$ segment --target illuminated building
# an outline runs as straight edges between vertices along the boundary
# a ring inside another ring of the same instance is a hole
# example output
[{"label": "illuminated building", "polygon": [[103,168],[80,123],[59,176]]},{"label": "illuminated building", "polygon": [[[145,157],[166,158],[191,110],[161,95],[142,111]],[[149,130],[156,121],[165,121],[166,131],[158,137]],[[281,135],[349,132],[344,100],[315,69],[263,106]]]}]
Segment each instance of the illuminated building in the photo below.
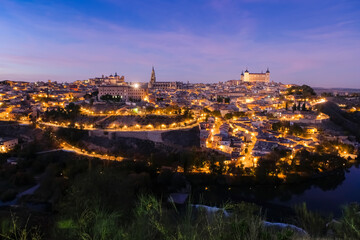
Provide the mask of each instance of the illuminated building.
[{"label": "illuminated building", "polygon": [[98,78],[91,78],[88,80],[91,86],[92,85],[121,85],[125,84],[125,77],[123,76],[120,77],[116,72],[115,75],[106,76],[102,75],[102,77]]},{"label": "illuminated building", "polygon": [[241,74],[241,81],[246,82],[256,82],[269,83],[270,81],[270,72],[268,68],[266,72],[267,73],[249,73],[249,71],[247,70]]},{"label": "illuminated building", "polygon": [[129,85],[125,84],[127,85],[102,85],[98,86],[99,94],[98,93],[99,98],[100,98],[105,95],[110,95],[115,98],[118,97],[123,101],[134,100],[139,101],[144,99],[147,93],[147,90],[143,87],[138,84]]},{"label": "illuminated building", "polygon": [[149,89],[161,90],[178,89],[182,88],[182,85],[184,85],[180,82],[158,82],[156,81],[156,77],[154,67],[152,69],[151,77],[150,81],[148,85]]},{"label": "illuminated building", "polygon": [[16,138],[0,138],[0,152],[7,152],[9,150],[13,149],[18,143],[18,139]]}]

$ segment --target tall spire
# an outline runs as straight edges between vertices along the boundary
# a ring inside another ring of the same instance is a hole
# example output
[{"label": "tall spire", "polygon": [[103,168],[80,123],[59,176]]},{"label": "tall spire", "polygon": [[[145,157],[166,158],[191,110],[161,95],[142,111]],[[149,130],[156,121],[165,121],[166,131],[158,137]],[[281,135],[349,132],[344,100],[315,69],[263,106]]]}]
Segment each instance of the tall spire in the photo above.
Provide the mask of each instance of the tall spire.
[{"label": "tall spire", "polygon": [[269,68],[268,66],[266,73],[270,73]]},{"label": "tall spire", "polygon": [[151,80],[150,81],[151,83],[155,83],[156,81],[156,77],[154,67],[152,67]]}]

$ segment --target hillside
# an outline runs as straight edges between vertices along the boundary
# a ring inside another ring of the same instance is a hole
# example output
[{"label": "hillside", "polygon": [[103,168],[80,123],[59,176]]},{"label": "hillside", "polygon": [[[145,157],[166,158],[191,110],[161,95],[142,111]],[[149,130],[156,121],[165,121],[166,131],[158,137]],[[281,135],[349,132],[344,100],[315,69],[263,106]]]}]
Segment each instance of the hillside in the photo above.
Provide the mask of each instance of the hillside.
[{"label": "hillside", "polygon": [[317,109],[321,112],[330,116],[330,120],[336,124],[342,127],[343,130],[348,132],[356,136],[359,141],[360,137],[360,118],[359,114],[355,113],[350,114],[340,109],[340,107],[335,103],[330,101],[325,103],[317,105]]}]

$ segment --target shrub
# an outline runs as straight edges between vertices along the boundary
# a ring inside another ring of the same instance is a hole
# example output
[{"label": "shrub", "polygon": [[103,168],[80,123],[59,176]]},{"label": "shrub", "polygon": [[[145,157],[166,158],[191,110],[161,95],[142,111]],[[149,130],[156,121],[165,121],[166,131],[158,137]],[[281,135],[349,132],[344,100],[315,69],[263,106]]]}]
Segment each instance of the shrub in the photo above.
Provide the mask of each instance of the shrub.
[{"label": "shrub", "polygon": [[2,202],[6,202],[14,200],[17,195],[17,191],[13,189],[10,189],[6,190],[3,194],[2,192],[1,198],[0,196]]}]

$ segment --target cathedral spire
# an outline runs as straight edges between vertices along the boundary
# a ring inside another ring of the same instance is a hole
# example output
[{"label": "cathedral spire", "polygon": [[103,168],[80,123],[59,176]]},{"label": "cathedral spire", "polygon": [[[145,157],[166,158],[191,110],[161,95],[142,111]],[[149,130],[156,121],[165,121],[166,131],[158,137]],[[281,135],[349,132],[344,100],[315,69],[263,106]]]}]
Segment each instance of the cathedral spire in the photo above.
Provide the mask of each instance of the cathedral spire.
[{"label": "cathedral spire", "polygon": [[156,77],[154,67],[152,67],[151,80],[150,81],[151,83],[155,83],[156,81]]}]

